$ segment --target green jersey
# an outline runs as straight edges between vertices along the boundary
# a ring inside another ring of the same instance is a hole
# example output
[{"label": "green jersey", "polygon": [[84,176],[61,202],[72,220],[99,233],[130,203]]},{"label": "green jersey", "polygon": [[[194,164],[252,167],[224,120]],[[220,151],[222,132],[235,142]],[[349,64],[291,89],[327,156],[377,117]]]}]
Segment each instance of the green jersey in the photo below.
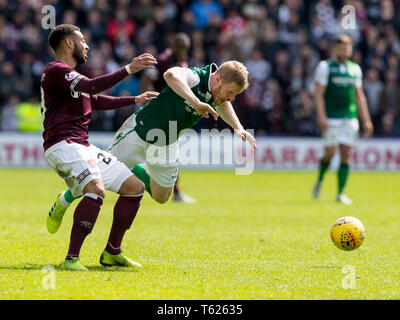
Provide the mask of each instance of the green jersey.
[{"label": "green jersey", "polygon": [[[177,140],[182,130],[193,127],[203,116],[196,111],[189,101],[185,100],[176,93],[175,93],[167,84],[157,97],[139,109],[136,113],[136,125],[135,130],[141,139],[150,143],[155,143],[162,140],[153,137],[150,131],[153,129],[160,129],[164,132],[167,145]],[[210,88],[210,79],[211,73],[215,72],[218,68],[216,64],[211,64],[201,68],[193,67],[185,68],[186,76],[189,85],[192,91],[201,101],[210,105],[215,109]],[[171,120],[175,125],[170,124]],[[171,127],[173,132],[169,132]]]},{"label": "green jersey", "polygon": [[325,110],[328,118],[357,118],[357,110],[355,94],[355,88],[360,88],[362,85],[362,73],[360,67],[355,63],[351,61],[347,61],[346,63],[340,63],[333,59],[328,59],[320,62],[316,70],[315,81],[326,87],[326,90],[324,96],[325,106]]}]

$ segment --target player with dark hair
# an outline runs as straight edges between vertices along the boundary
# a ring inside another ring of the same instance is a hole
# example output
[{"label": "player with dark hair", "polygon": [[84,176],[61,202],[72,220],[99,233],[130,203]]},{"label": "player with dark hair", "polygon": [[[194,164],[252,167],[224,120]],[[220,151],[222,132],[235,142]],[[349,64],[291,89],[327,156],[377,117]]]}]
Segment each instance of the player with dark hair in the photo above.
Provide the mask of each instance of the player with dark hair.
[{"label": "player with dark hair", "polygon": [[324,177],[337,148],[339,149],[340,159],[340,163],[337,174],[338,178],[337,202],[348,205],[352,205],[352,200],[345,195],[344,190],[348,179],[351,148],[356,144],[359,130],[358,114],[362,122],[365,137],[370,137],[373,132],[373,127],[368,110],[367,101],[362,86],[362,71],[358,64],[350,60],[353,52],[353,43],[350,36],[344,34],[338,36],[334,41],[332,58],[319,62],[316,70],[315,79],[314,97],[318,119],[318,123],[324,142],[324,153],[319,166],[318,177],[312,191],[313,198],[318,198]]},{"label": "player with dark hair", "polygon": [[[157,56],[158,65],[153,69],[145,71],[141,78],[141,91],[149,91],[153,90],[159,92],[161,92],[166,83],[162,75],[171,67],[188,67],[188,53],[190,49],[191,43],[189,36],[184,33],[177,33],[172,36],[170,46]],[[185,203],[196,203],[196,200],[182,192],[178,183],[179,177],[177,177],[173,191],[173,201]]]},{"label": "player with dark hair", "polygon": [[[105,266],[122,266],[131,267],[140,265],[126,257],[121,250],[121,245],[125,232],[130,228],[139,208],[144,189],[143,183],[121,162],[113,155],[96,147],[88,142],[88,128],[92,110],[108,110],[135,104],[145,104],[157,96],[156,92],[147,92],[135,97],[110,97],[99,93],[115,85],[129,75],[144,69],[153,68],[157,60],[149,54],[144,54],[133,59],[129,64],[110,74],[90,79],[79,73],[73,68],[86,62],[89,48],[79,28],[73,25],[65,24],[58,26],[49,33],[48,42],[55,53],[56,60],[46,65],[41,78],[41,104],[44,127],[43,131],[45,158],[48,163],[67,184],[73,197],[83,196],[75,211],[68,253],[60,268],[70,270],[88,270],[79,262],[79,253],[84,240],[91,232],[97,219],[107,189],[121,194],[114,207],[113,222],[107,244],[100,258],[100,263]],[[63,214],[56,210],[63,198],[59,196],[47,219],[47,228],[50,233],[56,233],[61,223]]]}]

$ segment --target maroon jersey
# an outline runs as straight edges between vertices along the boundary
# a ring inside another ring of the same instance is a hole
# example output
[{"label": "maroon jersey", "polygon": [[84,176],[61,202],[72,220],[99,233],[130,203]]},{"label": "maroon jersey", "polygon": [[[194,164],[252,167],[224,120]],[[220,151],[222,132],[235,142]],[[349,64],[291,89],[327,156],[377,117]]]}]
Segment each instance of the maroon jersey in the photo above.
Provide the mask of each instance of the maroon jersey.
[{"label": "maroon jersey", "polygon": [[112,87],[128,75],[126,68],[122,68],[112,73],[92,79],[85,77],[68,65],[58,61],[55,61],[48,64],[44,70],[41,79],[41,109],[43,118],[44,128],[43,136],[44,140],[43,146],[45,150],[56,143],[65,140],[68,142],[74,142],[85,145],[89,145],[88,138],[88,126],[91,119],[92,109],[103,110],[109,110],[129,105],[135,103],[134,97],[123,97],[117,98],[96,94]]}]

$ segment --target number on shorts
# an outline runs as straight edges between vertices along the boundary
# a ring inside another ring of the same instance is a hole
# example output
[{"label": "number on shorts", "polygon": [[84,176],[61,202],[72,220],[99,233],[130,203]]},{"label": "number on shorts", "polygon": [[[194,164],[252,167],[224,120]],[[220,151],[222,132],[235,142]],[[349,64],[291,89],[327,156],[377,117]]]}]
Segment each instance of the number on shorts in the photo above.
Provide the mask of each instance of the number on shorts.
[{"label": "number on shorts", "polygon": [[111,161],[112,159],[109,157],[105,157],[102,153],[98,153],[98,159],[102,159],[103,162],[108,165]]}]

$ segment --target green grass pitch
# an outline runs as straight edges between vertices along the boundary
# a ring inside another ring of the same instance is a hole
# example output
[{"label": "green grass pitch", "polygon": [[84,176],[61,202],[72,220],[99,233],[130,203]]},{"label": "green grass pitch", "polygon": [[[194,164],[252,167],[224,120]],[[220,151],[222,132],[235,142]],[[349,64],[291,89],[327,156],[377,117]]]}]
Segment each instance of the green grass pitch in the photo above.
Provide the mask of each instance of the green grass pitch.
[{"label": "green grass pitch", "polygon": [[[99,255],[105,246],[112,219],[112,208],[118,196],[108,192],[93,232],[86,240],[81,251],[81,261],[91,271],[78,273],[56,270],[59,264],[66,255],[75,202],[67,212],[60,230],[54,235],[48,234],[45,225],[46,215],[58,192],[65,189],[64,182],[51,170],[2,169],[0,189],[0,299],[174,299],[239,299],[400,299],[399,254],[400,232],[400,175],[396,173],[351,173],[346,193],[354,200],[353,206],[348,207],[335,203],[336,174],[330,171],[322,188],[321,200],[311,200],[311,190],[316,174],[311,172],[257,172],[247,176],[236,176],[234,172],[204,171],[183,171],[180,177],[183,190],[198,199],[198,205],[186,205],[170,202],[164,205],[157,204],[146,195],[132,227],[127,233],[122,246],[126,254],[144,266],[139,272],[116,267],[107,270],[98,263]],[[336,219],[348,215],[355,216],[364,223],[366,230],[366,242],[358,249],[351,252],[340,251],[330,240],[330,228]],[[48,271],[46,265],[55,267],[55,271]]]}]

